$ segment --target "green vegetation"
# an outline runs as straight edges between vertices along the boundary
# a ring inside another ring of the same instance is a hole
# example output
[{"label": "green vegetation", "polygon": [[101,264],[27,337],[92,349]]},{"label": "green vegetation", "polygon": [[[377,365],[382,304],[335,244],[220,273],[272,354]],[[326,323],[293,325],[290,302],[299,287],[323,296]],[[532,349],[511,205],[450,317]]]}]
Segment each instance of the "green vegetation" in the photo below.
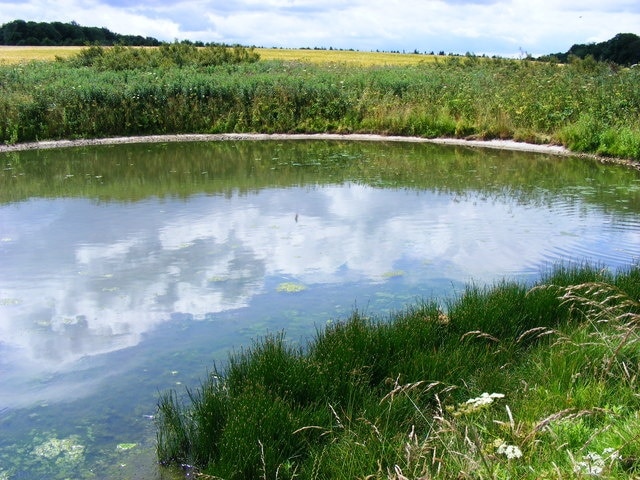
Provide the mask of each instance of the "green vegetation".
[{"label": "green vegetation", "polygon": [[123,35],[112,32],[105,28],[81,26],[75,22],[66,23],[58,22],[39,22],[19,20],[14,20],[0,26],[0,45],[33,46],[81,46],[89,44],[108,45],[117,45],[156,46],[162,44],[157,39],[135,35]]},{"label": "green vegetation", "polygon": [[631,33],[620,33],[611,39],[600,43],[580,44],[575,44],[565,53],[559,53],[541,58],[543,59],[553,57],[565,63],[570,61],[573,56],[584,60],[589,56],[596,60],[604,62],[612,62],[619,65],[632,65],[640,62],[640,37]]},{"label": "green vegetation", "polygon": [[161,55],[122,47],[109,51],[93,47],[68,60],[0,66],[0,142],[13,143],[40,140],[151,134],[243,132],[283,133],[309,132],[372,133],[437,137],[511,138],[524,141],[563,144],[574,150],[640,160],[640,69],[617,69],[588,59],[561,65],[523,60],[490,59],[471,57],[451,57],[414,65],[384,67],[255,60],[255,52],[239,47],[220,63],[219,49],[201,50],[182,44],[171,44],[160,49]]},{"label": "green vegetation", "polygon": [[82,50],[68,62],[75,67],[91,67],[100,71],[114,71],[143,70],[163,68],[208,67],[226,64],[252,63],[258,61],[259,57],[255,50],[238,46],[234,47],[229,47],[222,45],[211,45],[199,48],[192,44],[176,42],[172,44],[164,44],[156,49],[144,49],[120,46],[116,46],[108,49],[98,46],[93,46]]},{"label": "green vegetation", "polygon": [[204,478],[396,479],[417,478],[627,478],[640,473],[640,399],[637,394],[640,369],[640,265],[614,274],[591,266],[558,267],[544,275],[534,288],[505,281],[486,289],[471,285],[444,306],[431,302],[421,303],[388,319],[372,319],[357,310],[348,320],[329,324],[303,349],[279,333],[256,341],[252,347],[231,354],[224,370],[216,369],[183,400],[174,390],[159,397],[157,451],[161,463],[190,465]]}]

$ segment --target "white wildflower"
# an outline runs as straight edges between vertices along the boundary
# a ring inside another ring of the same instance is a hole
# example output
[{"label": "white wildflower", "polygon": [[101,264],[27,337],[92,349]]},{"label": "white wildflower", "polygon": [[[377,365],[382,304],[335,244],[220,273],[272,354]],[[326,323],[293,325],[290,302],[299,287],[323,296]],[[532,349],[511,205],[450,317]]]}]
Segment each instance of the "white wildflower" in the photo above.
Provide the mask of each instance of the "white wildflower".
[{"label": "white wildflower", "polygon": [[490,394],[485,392],[476,398],[472,398],[461,404],[457,405],[457,407],[451,406],[447,406],[447,411],[451,412],[455,416],[465,415],[476,412],[491,404],[496,399],[504,398],[506,395],[499,393],[492,393]]},{"label": "white wildflower", "polygon": [[505,395],[500,393],[493,393],[489,394],[485,392],[486,393],[482,393],[480,397],[470,399],[464,402],[472,408],[479,408],[483,406],[491,404],[495,399],[500,398],[504,398]]},{"label": "white wildflower", "polygon": [[501,443],[497,449],[497,453],[500,454],[505,455],[507,459],[512,460],[510,459],[522,458],[523,454],[519,447],[515,445],[510,445],[506,443]]},{"label": "white wildflower", "polygon": [[609,447],[610,448],[605,448],[603,451],[603,455],[605,459],[614,460],[620,459],[620,454],[616,449]]},{"label": "white wildflower", "polygon": [[582,461],[574,462],[574,473],[585,475],[596,476],[596,477],[601,476],[606,466],[606,462],[608,459],[611,463],[620,458],[619,452],[612,448],[605,448],[602,455],[595,452],[590,452],[583,456]]},{"label": "white wildflower", "polygon": [[604,468],[604,463],[599,455],[595,454],[591,457],[591,453],[585,456],[583,461],[577,462],[574,465],[574,473],[585,475],[600,476]]}]

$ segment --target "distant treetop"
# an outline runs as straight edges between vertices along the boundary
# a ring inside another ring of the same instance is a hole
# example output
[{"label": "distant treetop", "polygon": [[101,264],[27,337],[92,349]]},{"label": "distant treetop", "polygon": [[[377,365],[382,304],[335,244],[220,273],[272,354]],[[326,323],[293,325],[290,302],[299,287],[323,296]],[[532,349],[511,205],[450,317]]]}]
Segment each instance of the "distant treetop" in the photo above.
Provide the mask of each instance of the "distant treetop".
[{"label": "distant treetop", "polygon": [[106,28],[81,26],[75,22],[66,23],[58,22],[38,22],[19,20],[15,20],[0,26],[0,45],[31,46],[81,46],[89,44],[105,46],[109,46],[117,44],[131,46],[157,46],[163,43],[154,38],[135,35],[123,35],[112,32]]},{"label": "distant treetop", "polygon": [[568,62],[572,57],[585,58],[589,55],[598,61],[615,63],[619,65],[631,65],[640,63],[640,37],[632,33],[621,33],[608,40],[600,43],[578,44],[573,45],[566,53],[558,53],[542,57],[541,60],[549,59],[554,57],[559,61],[563,63]]}]

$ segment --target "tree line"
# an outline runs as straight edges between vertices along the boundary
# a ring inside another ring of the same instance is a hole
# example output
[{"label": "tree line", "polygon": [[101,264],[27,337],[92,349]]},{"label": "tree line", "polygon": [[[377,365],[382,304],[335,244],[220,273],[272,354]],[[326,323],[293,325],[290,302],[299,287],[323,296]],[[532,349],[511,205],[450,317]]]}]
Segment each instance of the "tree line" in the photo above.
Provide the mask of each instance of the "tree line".
[{"label": "tree line", "polygon": [[632,33],[621,33],[606,41],[597,43],[581,44],[574,44],[566,53],[557,53],[539,58],[542,60],[548,60],[554,58],[562,63],[567,63],[573,58],[579,58],[583,59],[590,57],[597,61],[614,63],[620,65],[632,65],[640,63],[640,37]]},{"label": "tree line", "polygon": [[[14,20],[0,26],[0,45],[33,46],[75,46],[90,45],[110,46],[114,45],[135,46],[158,46],[165,43],[154,38],[137,35],[124,35],[112,32],[105,27],[90,27],[82,26],[73,21],[69,23],[55,22],[39,22],[19,20]],[[614,63],[620,65],[632,65],[640,63],[640,37],[632,33],[621,33],[608,40],[600,43],[574,44],[567,52],[550,54],[537,58],[543,61],[558,61],[562,63],[568,63],[573,58],[579,58],[583,59],[590,57],[597,61]],[[185,40],[181,43],[197,46],[204,46],[209,44]]]},{"label": "tree line", "polygon": [[139,35],[124,35],[115,33],[103,27],[90,27],[82,26],[73,21],[69,23],[55,22],[39,22],[19,20],[14,20],[0,26],[0,45],[29,46],[82,46],[88,44],[106,46],[118,45],[137,46],[155,46],[162,45],[160,41],[151,37],[143,37]]}]

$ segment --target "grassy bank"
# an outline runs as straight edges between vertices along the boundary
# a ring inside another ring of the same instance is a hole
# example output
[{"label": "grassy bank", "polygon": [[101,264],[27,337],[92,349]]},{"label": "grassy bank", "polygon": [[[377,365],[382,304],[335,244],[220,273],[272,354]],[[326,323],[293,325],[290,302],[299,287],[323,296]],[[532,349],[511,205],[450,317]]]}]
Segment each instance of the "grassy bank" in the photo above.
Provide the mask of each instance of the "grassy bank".
[{"label": "grassy bank", "polygon": [[545,275],[534,288],[506,281],[485,289],[471,285],[459,296],[442,305],[426,301],[388,319],[373,319],[357,311],[348,320],[330,324],[302,349],[280,334],[257,340],[251,348],[233,353],[222,370],[215,369],[196,390],[163,393],[158,403],[158,457],[162,463],[188,466],[204,478],[396,479],[417,478],[625,478],[640,474],[640,399],[637,392],[640,369],[640,303],[640,268],[636,266],[614,274],[587,266],[578,268],[559,267]]},{"label": "grassy bank", "polygon": [[578,151],[640,160],[640,69],[619,69],[587,60],[563,66],[528,61],[466,57],[424,57],[425,61],[409,65],[365,65],[355,63],[269,60],[218,64],[186,62],[180,52],[169,52],[168,60],[145,64],[129,49],[120,49],[121,57],[95,63],[87,62],[87,55],[56,62],[37,62],[0,66],[0,142],[12,143],[51,139],[153,134],[238,132],[293,133],[309,132],[370,133],[440,137],[512,138],[524,141],[562,144]]}]

